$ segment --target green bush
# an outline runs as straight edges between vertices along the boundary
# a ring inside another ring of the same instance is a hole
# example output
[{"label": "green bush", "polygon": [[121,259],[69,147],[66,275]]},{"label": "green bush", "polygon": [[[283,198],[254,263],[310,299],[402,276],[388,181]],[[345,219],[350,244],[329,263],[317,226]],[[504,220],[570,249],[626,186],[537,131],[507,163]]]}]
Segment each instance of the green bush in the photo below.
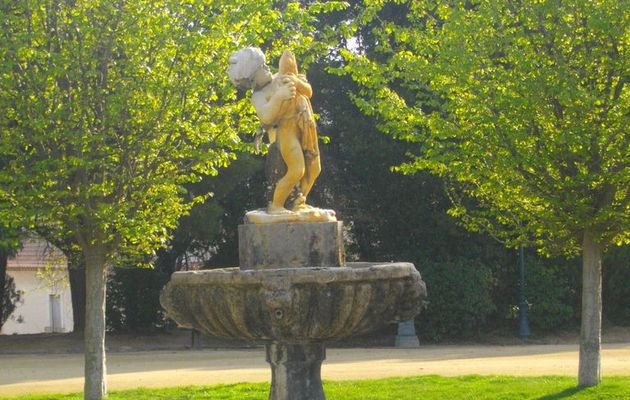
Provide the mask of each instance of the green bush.
[{"label": "green bush", "polygon": [[603,312],[607,320],[616,325],[626,326],[630,326],[630,246],[611,248],[605,256],[603,262]]},{"label": "green bush", "polygon": [[14,311],[16,307],[22,300],[22,291],[16,289],[13,277],[6,275],[3,283],[3,287],[0,287],[0,329],[4,324]]},{"label": "green bush", "polygon": [[[569,283],[570,269],[575,268],[576,260],[569,263],[559,260],[547,259],[543,260],[538,257],[526,257],[526,297],[529,304],[529,321],[534,331],[547,331],[565,327],[573,320],[576,312],[573,306],[578,290]],[[519,298],[514,298],[516,303]]]},{"label": "green bush", "polygon": [[159,293],[168,280],[168,275],[156,269],[138,268],[115,268],[108,280],[107,295],[107,330],[113,332],[133,332],[150,333],[162,327],[164,323],[164,315],[159,302]]},{"label": "green bush", "polygon": [[438,341],[444,338],[478,336],[487,319],[495,310],[491,295],[493,284],[492,272],[488,267],[478,261],[461,258],[440,262],[428,262],[420,263],[419,267],[423,278],[427,285],[429,303],[426,310],[421,313],[417,320],[419,334],[423,337]]}]

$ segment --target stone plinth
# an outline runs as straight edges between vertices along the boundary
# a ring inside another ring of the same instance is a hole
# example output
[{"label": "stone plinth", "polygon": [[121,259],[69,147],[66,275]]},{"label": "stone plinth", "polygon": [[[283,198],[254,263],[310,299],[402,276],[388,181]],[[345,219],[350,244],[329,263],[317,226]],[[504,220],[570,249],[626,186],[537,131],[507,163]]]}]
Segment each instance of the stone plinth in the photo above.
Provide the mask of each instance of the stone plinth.
[{"label": "stone plinth", "polygon": [[309,267],[340,267],[344,265],[344,255],[342,225],[341,221],[333,222],[303,222],[260,224],[246,224],[238,226],[239,242],[239,260],[240,268],[244,270],[253,269],[300,268]]}]

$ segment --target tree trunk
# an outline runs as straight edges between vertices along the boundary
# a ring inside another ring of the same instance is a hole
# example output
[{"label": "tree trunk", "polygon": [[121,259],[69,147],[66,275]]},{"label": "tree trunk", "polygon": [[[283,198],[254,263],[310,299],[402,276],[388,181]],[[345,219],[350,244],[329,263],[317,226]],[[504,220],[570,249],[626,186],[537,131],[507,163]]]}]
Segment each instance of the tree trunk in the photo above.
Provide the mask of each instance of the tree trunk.
[{"label": "tree trunk", "polygon": [[86,281],[86,304],[84,340],[85,344],[84,352],[85,358],[85,375],[84,400],[99,400],[106,396],[107,392],[106,383],[105,327],[106,283],[106,274],[105,257],[99,247],[84,250]]},{"label": "tree trunk", "polygon": [[81,256],[77,256],[73,257],[69,257],[69,280],[71,292],[71,297],[73,313],[73,331],[76,333],[83,333],[85,329],[86,299],[86,275],[84,258]]},{"label": "tree trunk", "polygon": [[584,235],[583,242],[583,273],[582,296],[582,310],[578,386],[583,387],[594,386],[598,385],[601,379],[601,333],[602,311],[602,249],[594,240],[592,233],[587,231]]}]

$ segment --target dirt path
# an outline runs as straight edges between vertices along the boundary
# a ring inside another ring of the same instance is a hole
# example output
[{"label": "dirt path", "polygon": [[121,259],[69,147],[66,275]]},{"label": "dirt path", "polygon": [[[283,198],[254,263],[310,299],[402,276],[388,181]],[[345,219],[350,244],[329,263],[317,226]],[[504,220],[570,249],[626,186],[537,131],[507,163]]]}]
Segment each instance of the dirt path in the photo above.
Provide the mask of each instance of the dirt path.
[{"label": "dirt path", "polygon": [[[343,380],[433,374],[452,376],[471,374],[548,375],[577,375],[578,345],[466,346],[446,346],[426,346],[416,349],[377,348],[361,349],[329,349],[322,370],[323,378],[329,380]],[[160,387],[225,383],[269,381],[270,377],[269,367],[264,360],[264,349],[257,348],[248,350],[200,350],[115,353],[108,355],[108,376],[109,388],[113,390],[138,387]],[[0,355],[0,396],[34,393],[60,393],[81,391],[83,383],[82,372],[83,363],[81,354],[18,354],[14,355]],[[604,344],[602,357],[604,376],[619,375],[630,376],[630,343]]]}]

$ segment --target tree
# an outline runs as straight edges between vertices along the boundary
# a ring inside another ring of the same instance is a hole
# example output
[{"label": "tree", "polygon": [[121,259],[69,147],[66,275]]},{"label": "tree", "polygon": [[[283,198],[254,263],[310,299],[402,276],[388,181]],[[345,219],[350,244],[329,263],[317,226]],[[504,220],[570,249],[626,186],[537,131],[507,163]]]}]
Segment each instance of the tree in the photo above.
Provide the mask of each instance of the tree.
[{"label": "tree", "polygon": [[16,255],[20,248],[20,240],[19,229],[0,225],[0,329],[14,311],[17,303],[21,300],[21,295],[19,291],[16,291],[14,281],[12,277],[6,274],[8,259]]},{"label": "tree", "polygon": [[5,275],[3,279],[0,279],[0,302],[0,329],[15,310],[16,306],[21,300],[22,293],[16,289],[14,279],[10,275]]},{"label": "tree", "polygon": [[[602,255],[610,245],[630,243],[630,139],[627,127],[630,122],[630,95],[627,89],[630,4],[613,1],[516,1],[510,2],[404,1],[369,1],[354,26],[374,25],[370,33],[377,39],[375,48],[349,47],[344,56],[347,61],[344,71],[362,86],[353,98],[362,111],[379,118],[382,131],[416,144],[409,161],[398,168],[403,174],[425,169],[450,181],[453,206],[450,211],[472,230],[487,230],[511,246],[526,242],[548,253],[582,254],[583,278],[579,386],[595,386],[600,380],[601,304]],[[396,8],[405,18],[397,23],[379,16]]]},{"label": "tree", "polygon": [[0,221],[19,220],[32,227],[60,233],[62,240],[71,235],[85,262],[86,284],[85,358],[85,399],[100,399],[106,395],[104,331],[107,265],[116,265],[122,257],[151,252],[165,242],[168,232],[199,198],[185,199],[182,185],[216,173],[234,158],[234,150],[243,148],[238,139],[236,121],[246,133],[255,131],[255,117],[246,99],[237,100],[236,92],[225,75],[228,55],[241,46],[270,43],[273,50],[268,53],[277,55],[285,46],[297,47],[298,52],[318,48],[305,28],[316,14],[341,5],[316,2],[306,9],[293,2],[280,11],[271,0],[241,2],[118,0],[75,1],[71,0],[35,1],[20,0],[1,3],[0,44],[0,151],[8,161],[0,173],[0,200],[11,205],[1,210]]}]

